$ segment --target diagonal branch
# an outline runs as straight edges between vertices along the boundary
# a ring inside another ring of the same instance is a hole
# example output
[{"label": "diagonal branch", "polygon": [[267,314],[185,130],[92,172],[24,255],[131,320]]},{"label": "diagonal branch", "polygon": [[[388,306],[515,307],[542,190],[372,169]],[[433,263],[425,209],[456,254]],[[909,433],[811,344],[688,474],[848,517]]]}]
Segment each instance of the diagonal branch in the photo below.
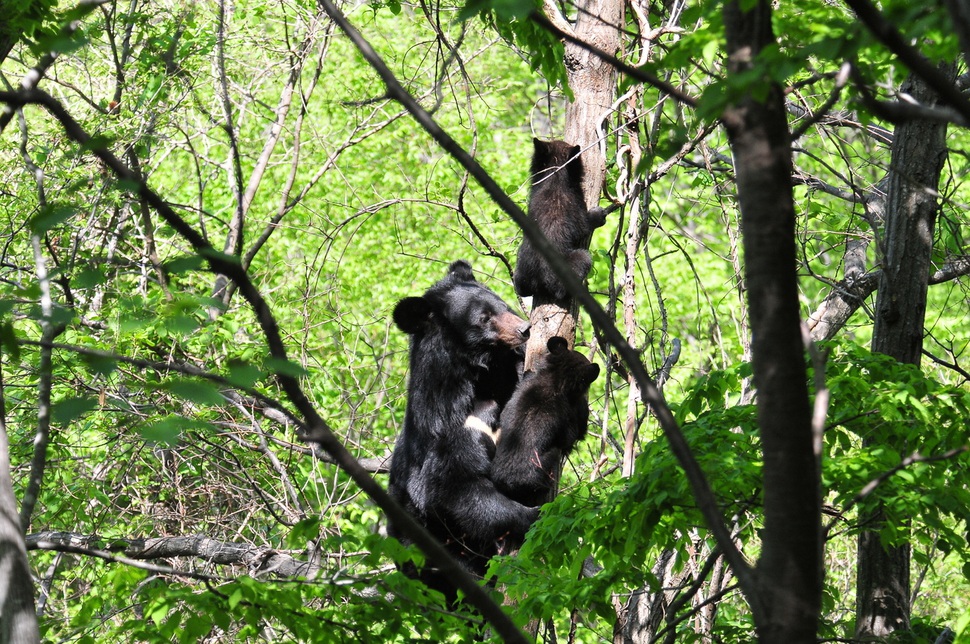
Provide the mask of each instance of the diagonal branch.
[{"label": "diagonal branch", "polygon": [[849,6],[874,36],[888,48],[912,72],[918,76],[946,103],[956,110],[962,117],[965,122],[970,122],[970,102],[942,72],[908,43],[892,23],[884,17],[877,7],[868,0],[845,0],[845,4]]}]

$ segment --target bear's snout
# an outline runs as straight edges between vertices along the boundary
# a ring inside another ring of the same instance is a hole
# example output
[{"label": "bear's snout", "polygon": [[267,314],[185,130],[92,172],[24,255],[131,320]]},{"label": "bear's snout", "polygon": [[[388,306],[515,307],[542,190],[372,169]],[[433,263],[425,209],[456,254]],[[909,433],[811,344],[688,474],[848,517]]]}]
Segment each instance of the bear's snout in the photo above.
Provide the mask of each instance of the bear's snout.
[{"label": "bear's snout", "polygon": [[530,323],[509,311],[500,315],[493,320],[497,341],[510,347],[516,347],[522,344],[528,339],[529,335]]}]

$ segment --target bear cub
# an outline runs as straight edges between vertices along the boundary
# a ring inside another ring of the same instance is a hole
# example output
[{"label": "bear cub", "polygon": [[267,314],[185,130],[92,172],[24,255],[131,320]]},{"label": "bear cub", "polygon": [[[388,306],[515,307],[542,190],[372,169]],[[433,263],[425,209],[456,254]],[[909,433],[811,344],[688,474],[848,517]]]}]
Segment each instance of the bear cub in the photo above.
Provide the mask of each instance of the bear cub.
[{"label": "bear cub", "polygon": [[[563,255],[572,269],[580,279],[585,279],[591,267],[591,256],[585,245],[592,231],[605,223],[605,210],[598,208],[587,210],[583,188],[584,169],[580,156],[581,148],[559,140],[545,141],[534,139],[534,153],[531,168],[532,183],[528,207],[528,216],[532,218],[559,253]],[[536,296],[553,299],[558,302],[566,298],[567,292],[560,280],[527,239],[523,239],[519,249],[517,263],[513,278],[516,293],[521,297]]]},{"label": "bear cub", "polygon": [[548,353],[540,362],[535,372],[521,383],[503,410],[500,418],[501,434],[491,466],[491,477],[500,492],[526,506],[537,506],[546,502],[554,482],[552,478],[561,458],[569,454],[577,442],[586,436],[589,418],[588,389],[601,370],[580,353],[569,349],[566,340],[560,337],[551,337],[547,343]]}]

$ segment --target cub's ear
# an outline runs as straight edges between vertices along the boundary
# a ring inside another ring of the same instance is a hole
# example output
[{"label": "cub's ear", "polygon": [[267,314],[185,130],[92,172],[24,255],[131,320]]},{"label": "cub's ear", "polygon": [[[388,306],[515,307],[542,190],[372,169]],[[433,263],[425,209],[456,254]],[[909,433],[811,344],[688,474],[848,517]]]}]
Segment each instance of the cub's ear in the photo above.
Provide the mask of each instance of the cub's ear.
[{"label": "cub's ear", "polygon": [[547,142],[534,137],[533,142],[534,147],[533,154],[532,169],[535,171],[542,168],[547,164],[550,153],[550,147]]},{"label": "cub's ear", "polygon": [[570,159],[577,158],[580,156],[582,149],[580,145],[575,145],[570,149],[570,153],[569,155]]},{"label": "cub's ear", "polygon": [[561,353],[568,350],[568,343],[564,338],[557,336],[552,336],[547,342],[547,348],[551,354]]},{"label": "cub's ear", "polygon": [[432,308],[429,302],[423,297],[407,297],[398,302],[393,312],[393,319],[396,324],[404,333],[413,334],[423,330],[431,318],[432,312]]},{"label": "cub's ear", "polygon": [[600,368],[598,364],[592,363],[586,367],[584,371],[584,378],[586,386],[588,386],[594,382],[597,378],[600,372]]},{"label": "cub's ear", "polygon": [[449,267],[448,274],[462,281],[470,282],[474,282],[475,280],[471,264],[465,260],[455,260]]}]

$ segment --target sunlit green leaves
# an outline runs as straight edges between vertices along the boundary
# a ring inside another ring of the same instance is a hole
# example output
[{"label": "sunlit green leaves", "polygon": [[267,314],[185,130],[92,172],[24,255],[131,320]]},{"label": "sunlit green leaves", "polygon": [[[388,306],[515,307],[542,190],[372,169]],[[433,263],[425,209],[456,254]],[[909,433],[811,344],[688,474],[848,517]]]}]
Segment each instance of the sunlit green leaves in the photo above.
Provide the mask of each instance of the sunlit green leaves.
[{"label": "sunlit green leaves", "polygon": [[[970,462],[970,456],[962,449],[970,439],[965,419],[970,415],[970,393],[963,388],[946,386],[922,374],[918,367],[901,363],[852,345],[842,344],[831,353],[827,368],[827,382],[831,393],[830,424],[826,432],[827,458],[823,460],[823,480],[837,506],[859,505],[867,509],[877,498],[892,519],[881,534],[888,543],[911,537],[909,532],[900,533],[895,528],[919,516],[922,527],[915,531],[916,540],[924,538],[920,530],[931,529],[934,540],[942,538],[964,550],[967,542],[959,536],[960,525],[970,513],[970,495],[964,486],[952,486],[951,481],[961,479]],[[878,485],[860,497],[866,486],[878,481]],[[901,451],[890,449],[889,445],[901,446]]]}]

